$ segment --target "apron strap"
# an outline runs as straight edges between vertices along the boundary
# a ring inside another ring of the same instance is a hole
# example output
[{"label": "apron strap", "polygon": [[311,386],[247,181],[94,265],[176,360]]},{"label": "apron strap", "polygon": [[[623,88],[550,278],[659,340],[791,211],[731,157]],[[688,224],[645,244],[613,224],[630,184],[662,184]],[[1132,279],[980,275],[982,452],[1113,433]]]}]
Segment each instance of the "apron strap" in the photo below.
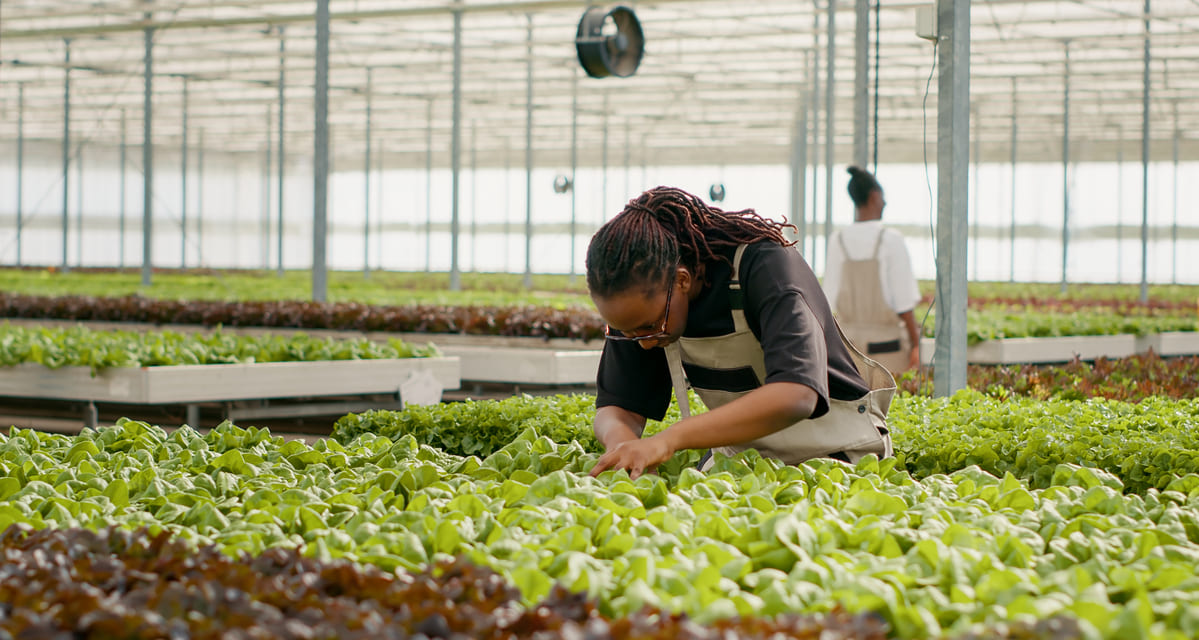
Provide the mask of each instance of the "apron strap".
[{"label": "apron strap", "polygon": [[734,323],[735,332],[744,332],[749,330],[744,310],[744,294],[739,281],[739,270],[741,259],[748,244],[740,244],[735,251],[732,268],[732,275],[728,286],[731,312]]},{"label": "apron strap", "polygon": [[688,387],[682,364],[680,345],[676,342],[664,347],[665,353],[676,400],[679,407],[681,420],[690,417]]}]

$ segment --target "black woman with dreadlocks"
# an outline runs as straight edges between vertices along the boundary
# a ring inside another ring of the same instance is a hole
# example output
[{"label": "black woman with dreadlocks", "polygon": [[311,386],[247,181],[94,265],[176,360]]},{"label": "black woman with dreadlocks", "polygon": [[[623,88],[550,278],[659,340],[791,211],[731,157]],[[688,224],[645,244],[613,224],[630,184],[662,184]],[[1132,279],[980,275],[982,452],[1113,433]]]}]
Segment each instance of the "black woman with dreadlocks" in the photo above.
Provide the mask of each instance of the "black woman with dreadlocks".
[{"label": "black woman with dreadlocks", "polygon": [[[789,225],[760,217],[754,210],[722,211],[679,189],[658,186],[638,196],[593,236],[585,259],[590,297],[609,326],[597,377],[597,411],[593,430],[606,449],[591,472],[594,476],[607,469],[625,469],[635,478],[685,449],[708,449],[729,456],[750,448],[791,465],[818,456],[853,462],[871,453],[883,458],[893,452],[885,418],[896,386],[886,369],[862,355],[842,336],[817,279],[803,257],[782,234]],[[683,419],[650,438],[641,437],[647,418],[663,419],[673,387]],[[710,410],[690,417],[686,397],[688,382]],[[713,464],[709,453],[700,467],[705,470]]]}]

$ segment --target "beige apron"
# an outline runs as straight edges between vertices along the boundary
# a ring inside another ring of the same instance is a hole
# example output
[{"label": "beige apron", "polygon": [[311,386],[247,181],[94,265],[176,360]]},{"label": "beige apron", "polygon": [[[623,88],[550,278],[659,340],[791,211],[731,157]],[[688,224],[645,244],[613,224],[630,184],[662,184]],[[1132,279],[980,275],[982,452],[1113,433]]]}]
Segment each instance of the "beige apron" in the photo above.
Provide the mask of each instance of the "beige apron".
[{"label": "beige apron", "polygon": [[[715,452],[731,456],[747,449],[756,449],[763,457],[776,458],[790,465],[839,452],[855,463],[867,454],[873,453],[880,457],[892,456],[892,444],[886,424],[886,416],[896,388],[892,376],[879,364],[864,356],[848,342],[838,326],[838,333],[851,354],[855,365],[871,390],[863,397],[850,402],[829,398],[829,412],[819,418],[802,420],[773,434],[739,445],[714,448]],[[740,245],[735,253],[732,277],[729,285],[734,331],[728,335],[699,338],[682,338],[665,348],[673,385],[682,416],[688,418],[687,388],[683,362],[713,369],[731,369],[752,368],[760,385],[765,383],[766,370],[763,349],[746,322],[739,280],[739,266],[746,245]],[[696,392],[709,409],[715,409],[749,392],[735,392],[695,387]],[[703,470],[711,468],[710,459]]]},{"label": "beige apron", "polygon": [[894,374],[901,373],[909,368],[912,347],[909,335],[895,312],[887,303],[883,294],[878,256],[884,230],[881,229],[873,251],[869,258],[861,260],[851,260],[844,244],[843,233],[837,236],[846,257],[843,269],[842,281],[835,304],[838,317],[850,342],[860,347],[866,355],[881,364]]}]

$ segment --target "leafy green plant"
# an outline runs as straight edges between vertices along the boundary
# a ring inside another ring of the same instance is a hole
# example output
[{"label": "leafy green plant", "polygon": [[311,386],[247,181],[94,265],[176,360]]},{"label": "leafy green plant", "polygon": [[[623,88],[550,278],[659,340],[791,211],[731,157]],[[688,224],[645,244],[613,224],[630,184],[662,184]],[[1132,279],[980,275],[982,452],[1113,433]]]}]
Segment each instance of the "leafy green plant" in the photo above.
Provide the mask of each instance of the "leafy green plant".
[{"label": "leafy green plant", "polygon": [[[1177,400],[1199,397],[1199,356],[1163,358],[1151,352],[1123,358],[1099,358],[1092,362],[1077,359],[1061,365],[969,365],[967,371],[967,386],[998,399],[1019,396],[1041,399],[1081,400],[1099,398],[1129,402],[1139,402],[1152,397],[1162,397]],[[929,371],[910,371],[896,378],[900,388],[908,394],[932,395],[932,377]]]},{"label": "leafy green plant", "polygon": [[1008,472],[1038,488],[1051,486],[1057,464],[1072,463],[1105,470],[1119,478],[1128,492],[1144,494],[1152,490],[1164,491],[1177,485],[1179,476],[1199,473],[1199,400],[1191,399],[1176,401],[1152,397],[1135,404],[1097,399],[1082,401],[1041,401],[1017,396],[1002,400],[964,389],[950,398],[900,397],[893,403],[888,422],[892,429],[897,457],[913,475],[920,477],[949,473],[974,465],[999,476]]},{"label": "leafy green plant", "polygon": [[701,623],[737,617],[844,611],[882,615],[897,638],[925,638],[980,632],[1006,622],[1074,618],[1088,638],[1189,638],[1199,631],[1199,583],[1193,573],[1199,558],[1199,475],[1179,476],[1167,490],[1125,495],[1120,479],[1104,470],[1056,463],[1046,488],[1036,488],[1008,473],[999,478],[975,466],[916,480],[895,460],[865,459],[854,467],[826,459],[788,467],[750,453],[718,460],[709,474],[684,467],[630,481],[624,472],[586,473],[597,458],[576,443],[557,444],[529,429],[487,458],[453,456],[403,436],[397,441],[366,433],[346,445],[327,439],[310,446],[227,424],[203,436],[186,427],[169,434],[145,423],[126,422],[73,437],[16,430],[0,444],[0,526],[168,529],[193,544],[215,544],[226,553],[259,555],[269,548],[302,548],[305,555],[415,571],[457,556],[494,569],[520,590],[523,604],[539,602],[557,584],[595,599],[601,615],[619,617],[652,606],[693,616]]},{"label": "leafy green plant", "polygon": [[316,338],[301,334],[286,336],[250,336],[218,332],[188,335],[170,331],[137,332],[92,330],[82,326],[67,328],[30,328],[6,323],[0,324],[0,367],[32,362],[51,368],[67,366],[90,367],[93,373],[112,367],[132,367],[178,365],[429,357],[440,354],[435,345],[415,346],[394,338],[382,343],[364,339],[346,339]]},{"label": "leafy green plant", "polygon": [[225,638],[235,635],[254,637],[398,638],[411,636],[561,640],[589,635],[615,639],[688,637],[694,640],[782,640],[886,640],[886,626],[877,617],[836,611],[825,615],[726,620],[706,628],[651,607],[614,621],[599,614],[594,602],[558,587],[535,606],[519,610],[520,593],[491,570],[463,561],[442,562],[418,573],[395,574],[342,561],[322,561],[304,557],[292,549],[270,549],[257,556],[228,557],[213,546],[192,547],[161,532],[103,529],[97,532],[75,529],[33,531],[15,524],[0,536],[0,551],[6,559],[0,571],[0,600],[6,604],[0,630],[14,637],[44,636]]}]

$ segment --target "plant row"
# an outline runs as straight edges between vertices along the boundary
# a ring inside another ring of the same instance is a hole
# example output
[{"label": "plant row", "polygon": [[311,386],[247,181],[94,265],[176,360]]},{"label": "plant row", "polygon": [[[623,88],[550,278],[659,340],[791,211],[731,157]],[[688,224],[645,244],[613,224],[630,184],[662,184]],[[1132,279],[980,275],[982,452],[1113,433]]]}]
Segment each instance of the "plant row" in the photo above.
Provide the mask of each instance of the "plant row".
[{"label": "plant row", "polygon": [[185,427],[170,434],[144,423],[126,422],[73,437],[17,430],[0,443],[0,527],[19,522],[37,528],[165,528],[193,544],[214,544],[226,554],[260,556],[270,548],[295,548],[320,561],[343,559],[382,568],[418,572],[457,556],[499,572],[529,606],[551,596],[555,584],[595,600],[598,614],[615,620],[650,607],[687,615],[702,626],[726,619],[843,611],[881,616],[899,639],[977,633],[1004,623],[1071,618],[1088,638],[1186,638],[1199,634],[1199,476],[1186,476],[1167,491],[1125,496],[1118,478],[1102,470],[1058,464],[1046,489],[1033,487],[1010,474],[998,478],[974,466],[917,480],[891,460],[866,459],[854,466],[824,459],[790,467],[749,454],[719,460],[707,475],[690,468],[631,480],[622,472],[587,475],[597,457],[575,444],[558,444],[530,430],[487,458],[453,456],[415,441],[363,435],[346,447],[328,439],[311,446],[226,424],[203,436]]},{"label": "plant row", "polygon": [[218,332],[188,335],[172,331],[137,332],[131,331],[95,331],[82,326],[70,328],[30,328],[6,323],[0,324],[0,367],[34,362],[50,368],[69,366],[90,367],[94,373],[110,367],[133,367],[179,365],[403,358],[437,356],[439,352],[435,345],[416,346],[394,338],[382,343],[363,338],[345,339],[318,338],[300,334],[285,336],[271,335],[251,336]]},{"label": "plant row", "polygon": [[593,309],[579,307],[557,308],[545,306],[438,306],[434,305],[378,306],[352,302],[325,303],[282,300],[232,302],[197,300],[175,301],[139,297],[36,296],[0,292],[0,314],[12,318],[39,318],[87,321],[135,322],[161,324],[195,324],[207,326],[270,327],[396,332],[447,333],[594,340],[603,337],[603,322]]},{"label": "plant row", "polygon": [[[1100,398],[1130,402],[1138,402],[1153,396],[1175,399],[1199,397],[1199,356],[1163,358],[1151,352],[1122,358],[1099,358],[1092,362],[1076,359],[1068,363],[1056,365],[969,365],[967,369],[967,386],[999,399],[1014,396],[1023,396],[1038,399],[1082,400],[1092,398]],[[930,370],[905,373],[896,380],[902,390],[912,394],[931,395],[933,384]]]},{"label": "plant row", "polygon": [[302,556],[295,549],[271,548],[256,556],[231,557],[210,544],[194,548],[162,530],[152,535],[148,530],[31,529],[16,524],[0,535],[0,600],[6,604],[0,630],[14,637],[70,637],[219,639],[228,637],[405,639],[421,633],[428,638],[565,640],[573,638],[727,640],[749,639],[844,640],[885,640],[886,626],[879,618],[865,614],[852,616],[840,611],[816,616],[781,616],[775,619],[744,618],[702,627],[687,618],[649,607],[616,620],[601,616],[592,600],[558,586],[536,605],[522,608],[518,591],[492,570],[465,561],[443,562],[422,571],[394,573],[345,561],[322,561]]},{"label": "plant row", "polygon": [[[118,297],[135,295],[164,300],[301,300],[312,300],[312,277],[310,271],[288,270],[280,274],[273,270],[155,269],[151,285],[143,285],[140,269],[75,268],[65,273],[54,270],[0,268],[0,290],[22,294]],[[554,306],[589,306],[584,279],[561,275],[533,274],[531,290],[525,286],[523,274],[460,272],[458,290],[451,290],[451,275],[447,272],[413,272],[373,271],[366,278],[361,270],[353,271],[331,271],[326,274],[327,300],[338,302],[357,302],[384,305],[429,304],[515,306],[531,304]]]},{"label": "plant row", "polygon": [[[306,270],[288,270],[281,274],[271,270],[155,269],[152,286],[143,285],[141,269],[76,268],[67,273],[37,268],[4,268],[0,270],[0,290],[26,294],[111,296],[138,295],[162,299],[262,300],[267,299],[309,300],[312,296],[312,277]],[[374,304],[432,304],[511,305],[540,304],[590,306],[584,277],[562,274],[532,274],[532,288],[528,288],[524,274],[460,272],[458,291],[450,291],[451,275],[447,272],[373,271],[366,277],[359,271],[331,271],[326,275],[329,300],[366,302]],[[1075,308],[1091,304],[1110,307],[1121,304],[1158,309],[1194,309],[1199,296],[1199,287],[1192,285],[1149,285],[1147,302],[1142,303],[1138,284],[1071,284],[1064,293],[1059,283],[969,281],[967,294],[971,305],[1034,306],[1056,307],[1066,305]],[[920,285],[928,305],[936,291],[934,281],[922,281]]]},{"label": "plant row", "polygon": [[[904,395],[893,400],[888,419],[896,455],[902,467],[917,477],[954,472],[975,464],[992,475],[1012,474],[1036,488],[1050,487],[1058,464],[1071,463],[1103,469],[1117,477],[1129,492],[1140,493],[1176,486],[1182,476],[1199,473],[1199,400],[1150,398],[1136,404],[1105,400],[1075,401],[1044,401],[1028,398],[997,399],[974,391],[963,391],[947,399]],[[335,423],[332,436],[345,445],[366,433],[397,440],[409,435],[420,443],[454,455],[490,456],[518,437],[527,427],[559,443],[573,443],[590,454],[603,452],[593,434],[594,396],[577,395],[535,398],[524,397],[409,408],[403,411],[372,411],[344,416]],[[699,451],[680,452],[661,469],[671,475],[696,463]],[[650,422],[645,431],[651,435],[678,419],[677,407],[672,404],[664,422]],[[692,412],[703,409],[692,399]]]}]

